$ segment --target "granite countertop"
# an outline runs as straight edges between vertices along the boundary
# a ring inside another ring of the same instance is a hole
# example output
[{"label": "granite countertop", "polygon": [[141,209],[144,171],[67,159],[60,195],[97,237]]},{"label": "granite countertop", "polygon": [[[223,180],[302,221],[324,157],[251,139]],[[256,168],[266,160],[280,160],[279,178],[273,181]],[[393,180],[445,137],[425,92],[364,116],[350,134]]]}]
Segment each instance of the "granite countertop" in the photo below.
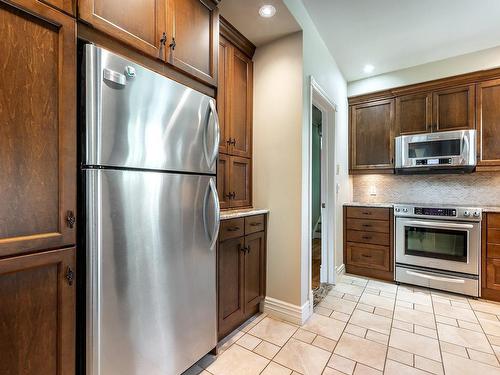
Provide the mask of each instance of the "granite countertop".
[{"label": "granite countertop", "polygon": [[254,208],[250,209],[232,210],[225,211],[221,211],[220,218],[220,220],[225,220],[238,218],[257,215],[263,214],[267,214],[271,211],[268,209],[259,209]]},{"label": "granite countertop", "polygon": [[[381,203],[359,202],[351,202],[349,203],[344,203],[344,206],[348,206],[369,207],[392,208],[395,204],[396,203],[385,202],[387,203]],[[478,207],[482,208],[484,213],[485,212],[493,212],[500,213],[500,206],[481,206],[479,205]],[[436,204],[432,204],[429,206],[436,206]],[[423,206],[426,203],[422,203]]]}]

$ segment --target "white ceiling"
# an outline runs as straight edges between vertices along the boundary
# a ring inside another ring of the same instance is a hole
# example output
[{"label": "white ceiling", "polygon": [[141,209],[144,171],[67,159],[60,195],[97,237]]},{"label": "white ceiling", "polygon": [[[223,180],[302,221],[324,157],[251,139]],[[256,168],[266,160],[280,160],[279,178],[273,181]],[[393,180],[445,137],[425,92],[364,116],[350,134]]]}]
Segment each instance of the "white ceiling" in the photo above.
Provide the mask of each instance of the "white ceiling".
[{"label": "white ceiling", "polygon": [[[226,19],[257,47],[294,32],[302,30],[295,19],[281,0],[222,0],[219,6],[221,15]],[[274,17],[267,19],[260,17],[258,12],[260,7],[265,4],[270,4],[274,5],[277,11]]]},{"label": "white ceiling", "polygon": [[[468,53],[500,45],[500,0],[311,0],[302,0],[317,28],[344,75],[347,81],[351,81]],[[375,70],[369,74],[363,73],[363,67],[367,64],[375,65]]]}]

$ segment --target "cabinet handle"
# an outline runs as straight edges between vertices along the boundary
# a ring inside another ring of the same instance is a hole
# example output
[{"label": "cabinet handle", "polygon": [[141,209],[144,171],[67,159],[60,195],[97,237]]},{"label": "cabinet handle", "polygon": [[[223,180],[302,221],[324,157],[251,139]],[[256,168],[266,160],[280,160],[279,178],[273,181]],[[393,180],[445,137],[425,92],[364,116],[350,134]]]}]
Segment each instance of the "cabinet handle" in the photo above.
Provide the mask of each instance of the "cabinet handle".
[{"label": "cabinet handle", "polygon": [[249,244],[246,248],[246,252],[249,253],[250,253],[251,249],[250,245]]},{"label": "cabinet handle", "polygon": [[232,143],[233,146],[236,146],[236,140],[237,139],[233,138]]},{"label": "cabinet handle", "polygon": [[227,228],[227,231],[230,232],[235,232],[241,229],[239,228],[241,227],[233,226],[235,227],[231,227]]},{"label": "cabinet handle", "polygon": [[230,193],[231,197],[230,199],[235,199],[236,195],[236,193],[234,192],[232,192]]},{"label": "cabinet handle", "polygon": [[71,267],[68,266],[65,277],[69,285],[72,286],[74,278],[74,272]]},{"label": "cabinet handle", "polygon": [[367,258],[371,258],[372,256],[373,255],[361,254],[361,256]]},{"label": "cabinet handle", "polygon": [[175,37],[172,37],[172,41],[169,46],[172,50],[175,50],[176,44]]},{"label": "cabinet handle", "polygon": [[362,236],[362,239],[368,240],[372,239],[372,236]]},{"label": "cabinet handle", "polygon": [[255,226],[259,226],[262,224],[259,222],[253,222],[249,224],[250,226],[255,227]]},{"label": "cabinet handle", "polygon": [[167,40],[167,36],[166,32],[163,32],[160,40],[159,49],[159,58],[163,57],[161,56],[163,49],[166,44]]},{"label": "cabinet handle", "polygon": [[73,211],[69,210],[70,211],[67,211],[66,221],[67,225],[70,229],[73,229],[76,222],[76,219]]},{"label": "cabinet handle", "polygon": [[232,141],[230,137],[226,142],[229,146],[230,145],[232,144]]},{"label": "cabinet handle", "polygon": [[372,212],[368,212],[364,211],[361,213],[364,215],[372,215]]},{"label": "cabinet handle", "polygon": [[362,224],[362,227],[366,228],[370,228],[373,226],[370,224]]}]

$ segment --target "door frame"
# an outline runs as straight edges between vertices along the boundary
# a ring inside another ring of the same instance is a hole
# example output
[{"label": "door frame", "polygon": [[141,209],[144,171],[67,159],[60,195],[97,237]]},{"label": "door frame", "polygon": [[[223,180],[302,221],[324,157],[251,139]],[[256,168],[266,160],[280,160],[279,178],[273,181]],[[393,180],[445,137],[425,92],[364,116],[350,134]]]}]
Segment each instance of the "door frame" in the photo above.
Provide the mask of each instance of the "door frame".
[{"label": "door frame", "polygon": [[[322,138],[321,161],[321,189],[322,203],[325,203],[325,208],[321,208],[321,214],[322,228],[321,237],[322,245],[320,281],[333,284],[336,282],[335,261],[335,247],[334,240],[336,221],[335,215],[337,202],[335,196],[335,132],[337,105],[330,99],[326,93],[312,75],[310,78],[310,106],[308,136],[308,158],[307,213],[308,219],[307,223],[308,255],[308,265],[309,275],[308,280],[310,293],[312,296],[312,240],[313,232],[311,224],[312,218],[312,170],[311,166],[312,160],[312,106],[317,107],[322,113]],[[311,299],[310,304],[312,309],[313,302]]]}]

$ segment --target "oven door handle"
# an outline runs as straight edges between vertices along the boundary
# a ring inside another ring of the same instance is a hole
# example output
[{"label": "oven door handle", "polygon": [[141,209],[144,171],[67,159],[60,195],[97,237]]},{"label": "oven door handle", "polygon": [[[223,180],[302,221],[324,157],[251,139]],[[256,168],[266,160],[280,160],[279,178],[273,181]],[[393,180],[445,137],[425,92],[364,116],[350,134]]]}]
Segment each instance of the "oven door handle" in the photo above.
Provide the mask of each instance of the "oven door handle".
[{"label": "oven door handle", "polygon": [[432,222],[424,221],[418,221],[414,220],[416,221],[408,221],[403,224],[406,225],[412,225],[430,227],[442,228],[451,229],[472,229],[475,227],[471,224],[467,224],[447,223]]},{"label": "oven door handle", "polygon": [[451,283],[464,284],[465,282],[463,279],[451,278],[440,277],[426,274],[418,273],[420,272],[411,271],[407,270],[406,273],[413,276],[420,277],[426,279]]}]

